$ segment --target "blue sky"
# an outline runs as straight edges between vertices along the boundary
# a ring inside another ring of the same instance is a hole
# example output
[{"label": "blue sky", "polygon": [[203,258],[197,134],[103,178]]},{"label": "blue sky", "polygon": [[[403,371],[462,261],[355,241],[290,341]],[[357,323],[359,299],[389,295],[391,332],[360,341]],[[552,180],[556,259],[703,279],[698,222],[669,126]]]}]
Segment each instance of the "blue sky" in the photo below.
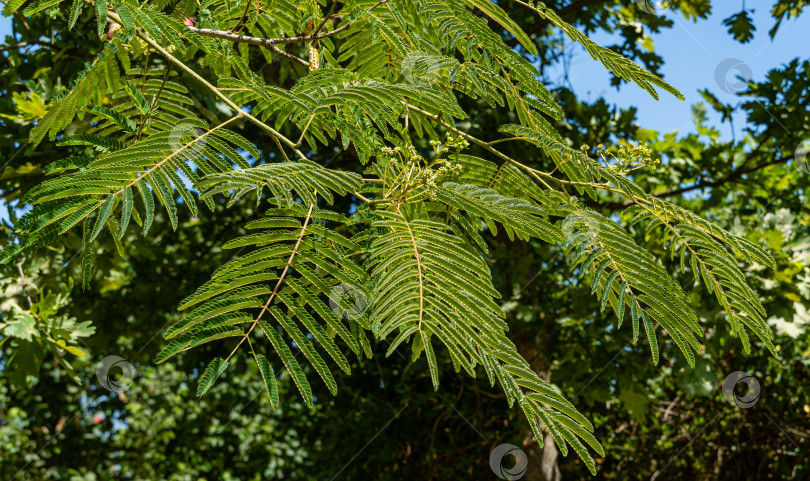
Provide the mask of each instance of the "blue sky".
[{"label": "blue sky", "polygon": [[[769,12],[770,0],[747,1],[747,6],[756,8],[752,16],[757,30],[753,39],[745,45],[735,42],[721,22],[729,16],[740,11],[741,1],[712,1],[713,12],[709,18],[695,23],[680,16],[668,15],[676,25],[653,38],[655,50],[666,62],[661,71],[665,80],[679,90],[685,97],[685,103],[664,92],[658,102],[637,86],[624,84],[618,92],[609,82],[612,75],[596,62],[580,47],[573,45],[569,47],[574,54],[569,67],[569,77],[574,90],[581,99],[593,101],[603,96],[608,103],[625,107],[634,106],[638,108],[638,123],[642,127],[664,132],[679,131],[684,133],[697,131],[692,124],[691,105],[703,100],[697,90],[707,88],[715,94],[721,102],[735,104],[740,101],[733,94],[722,90],[714,78],[719,65],[736,65],[725,78],[734,86],[736,75],[741,71],[749,72],[754,80],[762,80],[768,71],[798,57],[809,58],[810,16],[806,14],[796,19],[783,22],[774,40],[770,39],[768,32],[774,24]],[[594,35],[593,40],[603,45],[613,43],[610,35]],[[739,134],[745,119],[738,116],[735,120],[735,131]],[[550,73],[552,79],[562,79],[563,69]],[[732,133],[727,124],[720,130],[726,138]],[[711,125],[718,126],[720,115],[710,116]]]}]

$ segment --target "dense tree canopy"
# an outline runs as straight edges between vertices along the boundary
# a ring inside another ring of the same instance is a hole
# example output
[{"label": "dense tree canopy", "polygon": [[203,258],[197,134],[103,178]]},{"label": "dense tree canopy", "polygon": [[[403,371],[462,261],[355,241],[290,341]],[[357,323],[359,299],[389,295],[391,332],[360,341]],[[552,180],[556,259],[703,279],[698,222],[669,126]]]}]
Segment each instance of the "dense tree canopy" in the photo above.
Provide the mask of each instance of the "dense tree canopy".
[{"label": "dense tree canopy", "polygon": [[[614,1],[548,2],[426,1],[406,2],[122,1],[11,0],[2,10],[14,23],[0,58],[0,193],[12,220],[3,227],[0,320],[0,475],[14,479],[78,479],[453,478],[492,479],[490,452],[505,441],[520,446],[529,456],[525,479],[803,479],[810,475],[808,374],[810,281],[808,173],[801,145],[809,137],[808,59],[798,59],[748,83],[738,105],[725,105],[707,90],[694,110],[696,135],[656,132],[638,127],[634,111],[582,100],[544,77],[545,67],[560,62],[560,35],[581,44],[621,82],[634,82],[653,96],[681,94],[656,75],[664,62],[643,39],[674,24],[655,6]],[[707,107],[729,118],[736,109],[748,118],[744,138],[725,141],[706,119]],[[747,371],[759,382],[753,406],[740,405],[747,394],[723,392],[723,380],[734,371]],[[724,22],[736,41],[750,42],[755,27],[744,9]],[[710,13],[710,1],[677,0],[666,11],[693,20]],[[773,37],[784,19],[798,17],[806,3],[792,0],[773,4]],[[599,31],[618,33],[623,42],[605,49],[584,36]]]}]

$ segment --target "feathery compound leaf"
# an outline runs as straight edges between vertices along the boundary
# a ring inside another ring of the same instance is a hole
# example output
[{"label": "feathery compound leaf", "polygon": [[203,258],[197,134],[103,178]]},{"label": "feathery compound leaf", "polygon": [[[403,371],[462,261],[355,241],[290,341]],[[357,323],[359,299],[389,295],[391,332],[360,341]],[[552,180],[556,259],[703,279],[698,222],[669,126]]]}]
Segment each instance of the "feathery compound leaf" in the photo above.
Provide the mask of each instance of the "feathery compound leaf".
[{"label": "feathery compound leaf", "polygon": [[[198,215],[196,201],[189,185],[177,171],[193,182],[200,179],[194,168],[210,174],[235,168],[223,159],[237,157],[244,162],[229,144],[223,142],[204,144],[215,136],[231,139],[241,143],[244,139],[234,133],[223,135],[226,126],[240,117],[236,116],[209,130],[202,121],[185,119],[172,131],[153,134],[124,148],[118,141],[99,135],[82,134],[65,138],[60,143],[64,145],[92,145],[105,153],[88,162],[68,162],[53,165],[54,171],[86,165],[79,171],[48,180],[27,192],[26,201],[33,204],[51,205],[95,196],[99,197],[98,208],[103,206],[108,198],[122,199],[132,187],[137,186],[145,209],[144,235],[148,232],[154,218],[154,195],[164,207],[174,229],[181,224],[176,205],[178,194],[193,216]],[[349,184],[338,174],[326,176],[339,178],[328,185],[345,189]],[[101,113],[114,119],[118,116],[105,109],[93,109],[93,113]],[[128,203],[124,208],[140,219],[140,214]],[[321,187],[320,176],[311,182]],[[35,212],[29,215],[33,222],[39,213]],[[22,245],[29,245],[24,237]]]},{"label": "feathery compound leaf", "polygon": [[[698,337],[703,335],[694,312],[686,303],[686,297],[681,288],[660,266],[648,252],[636,245],[626,232],[614,222],[592,211],[583,210],[570,213],[563,223],[563,231],[567,234],[569,246],[581,252],[573,261],[573,268],[580,267],[581,275],[592,274],[592,292],[599,292],[602,307],[610,300],[616,314],[621,317],[625,309],[618,307],[617,296],[625,303],[630,305],[635,340],[638,330],[638,315],[643,317],[654,361],[658,360],[658,348],[651,322],[655,321],[667,331],[683,353],[690,365],[694,365],[694,352],[700,352]],[[600,282],[605,272],[610,272],[604,281]]]},{"label": "feathery compound leaf", "polygon": [[540,207],[526,200],[506,197],[491,189],[486,189],[468,185],[461,185],[453,183],[446,183],[437,192],[437,199],[453,207],[466,211],[470,214],[481,218],[494,220],[512,229],[524,238],[535,237],[547,242],[558,243],[564,242],[564,237],[561,230],[548,222],[542,217],[545,213]]},{"label": "feathery compound leaf", "polygon": [[656,101],[659,97],[654,87],[658,87],[670,93],[679,99],[684,100],[683,95],[676,89],[665,82],[659,77],[619,54],[597,44],[572,26],[561,19],[553,10],[549,9],[541,2],[535,6],[529,5],[529,7],[544,17],[567,34],[570,39],[581,44],[592,57],[601,63],[616,75],[624,79],[635,83],[648,92]]},{"label": "feathery compound leaf", "polygon": [[47,134],[51,140],[55,139],[56,134],[71,123],[80,109],[88,105],[92,99],[97,99],[102,97],[116,86],[114,82],[108,82],[118,76],[118,66],[114,56],[115,52],[115,45],[107,44],[104,51],[100,52],[92,63],[87,64],[71,84],[68,90],[49,103],[51,105],[47,112],[31,130],[29,142],[34,146],[38,145]]},{"label": "feathery compound leaf", "polygon": [[[226,247],[243,247],[244,254],[231,260],[215,272],[211,279],[181,304],[181,309],[204,302],[201,306],[166,331],[166,338],[180,336],[159,356],[161,361],[188,346],[188,340],[213,323],[218,325],[248,322],[264,331],[272,347],[290,373],[305,402],[312,404],[312,393],[309,381],[282,335],[289,335],[293,345],[312,366],[333,394],[337,393],[337,385],[330,367],[318,351],[320,346],[344,372],[350,372],[349,363],[327,330],[337,334],[355,352],[359,351],[357,340],[343,323],[360,324],[364,329],[370,327],[362,309],[357,307],[346,312],[337,307],[341,299],[351,291],[356,303],[367,299],[365,273],[350,257],[361,248],[350,240],[324,228],[322,222],[343,223],[348,219],[333,212],[311,206],[308,210],[298,203],[282,201],[283,207],[270,209],[266,218],[252,221],[245,227],[261,232],[244,236],[228,243]],[[272,395],[272,384],[262,372],[268,391]],[[259,308],[258,315],[248,314],[242,311]],[[316,343],[307,338],[306,332],[311,333]],[[279,325],[283,330],[277,331],[273,325]],[[302,330],[296,320],[307,330]],[[274,321],[272,326],[266,320]]]},{"label": "feathery compound leaf", "polygon": [[[435,336],[447,349],[452,361],[474,375],[473,365],[481,363],[499,380],[511,403],[518,398],[529,407],[527,415],[531,419],[558,412],[580,428],[580,432],[561,425],[560,430],[569,434],[571,438],[560,438],[563,450],[566,442],[577,444],[576,437],[593,430],[592,425],[566,400],[537,375],[519,355],[515,347],[505,335],[506,327],[501,309],[492,299],[500,294],[493,288],[489,269],[481,258],[471,252],[462,240],[447,232],[448,227],[444,224],[422,219],[410,219],[403,214],[403,207],[394,204],[394,209],[376,211],[381,218],[371,224],[381,234],[373,241],[365,267],[370,270],[374,286],[372,292],[372,317],[380,322],[379,337],[384,338],[394,332],[399,333],[393,344],[398,345],[412,335],[415,357],[425,353],[435,388],[438,384],[437,358],[430,338]],[[588,452],[578,450],[579,454],[590,460]]]},{"label": "feathery compound leaf", "polygon": [[636,222],[648,221],[648,229],[661,226],[672,235],[671,252],[678,248],[682,256],[689,256],[695,280],[701,279],[709,292],[715,296],[728,317],[733,333],[740,338],[745,352],[750,352],[750,345],[746,329],[752,330],[771,352],[776,356],[776,349],[772,342],[773,333],[765,318],[765,311],[757,294],[749,285],[738,265],[737,259],[729,252],[727,246],[736,250],[751,262],[760,262],[766,265],[773,265],[773,259],[768,252],[747,240],[733,235],[711,223],[673,204],[657,201],[651,207],[637,208]]},{"label": "feathery compound leaf", "polygon": [[532,55],[537,55],[536,47],[527,34],[496,4],[488,0],[465,0],[470,4],[478,8],[491,18],[497,22],[516,38],[527,50]]}]

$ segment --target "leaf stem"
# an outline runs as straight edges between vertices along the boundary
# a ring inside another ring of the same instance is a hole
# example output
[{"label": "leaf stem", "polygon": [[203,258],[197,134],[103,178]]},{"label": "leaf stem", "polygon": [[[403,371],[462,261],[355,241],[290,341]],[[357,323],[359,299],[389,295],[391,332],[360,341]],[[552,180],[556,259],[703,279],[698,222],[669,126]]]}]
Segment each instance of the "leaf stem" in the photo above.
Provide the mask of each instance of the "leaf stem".
[{"label": "leaf stem", "polygon": [[[289,147],[302,159],[306,159],[306,156],[297,149],[295,143],[282,134],[244,110],[209,82],[157,43],[151,36],[140,30],[136,34],[168,60],[173,63],[207,88],[215,95],[235,111],[238,112],[247,119],[276,138]],[[121,23],[121,20],[117,13],[111,11],[108,13],[116,22]]]},{"label": "leaf stem", "polygon": [[187,148],[213,132],[225,126],[244,115],[244,112],[240,110],[240,113],[226,121],[203,133],[196,137],[168,156],[147,169],[146,171],[120,190],[111,195],[116,195],[120,194],[126,189],[131,187],[151,173],[176,156]]},{"label": "leaf stem", "polygon": [[264,314],[268,310],[270,305],[276,296],[290,268],[299,248],[308,225],[314,208],[314,202],[310,206],[299,236],[291,254],[287,261],[285,266],[269,298],[247,332],[237,345],[224,361],[228,362],[238,349],[250,335]]},{"label": "leaf stem", "polygon": [[420,304],[419,309],[419,317],[418,330],[422,332],[421,327],[423,319],[424,309],[424,286],[422,262],[414,234],[409,222],[402,213],[398,203],[392,203],[398,214],[403,217],[406,226],[413,245],[417,265],[419,280],[419,300]]}]

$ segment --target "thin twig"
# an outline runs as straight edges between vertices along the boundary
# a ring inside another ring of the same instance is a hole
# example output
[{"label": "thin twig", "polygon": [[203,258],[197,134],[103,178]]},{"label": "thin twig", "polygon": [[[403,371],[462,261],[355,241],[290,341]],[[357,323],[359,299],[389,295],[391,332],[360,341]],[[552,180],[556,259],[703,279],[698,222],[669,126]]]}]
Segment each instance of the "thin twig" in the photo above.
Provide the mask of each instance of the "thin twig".
[{"label": "thin twig", "polygon": [[17,11],[15,11],[14,16],[23,27],[27,34],[27,35],[32,42],[37,41],[36,37],[33,34],[30,27],[24,17]]},{"label": "thin twig", "polygon": [[226,40],[238,43],[242,43],[264,47],[268,47],[280,44],[286,44],[303,43],[330,37],[346,30],[351,26],[351,22],[343,26],[319,35],[318,34],[302,35],[293,37],[271,38],[262,38],[236,34],[228,31],[193,27],[187,27],[192,31],[202,36],[217,38]]},{"label": "thin twig", "polygon": [[233,32],[237,28],[235,27],[240,27],[240,28],[235,31],[240,31],[242,27],[241,27],[240,26],[241,22],[245,19],[250,8],[252,0],[247,0],[246,8],[241,17],[231,29],[229,29],[229,32]]},{"label": "thin twig", "polygon": [[[175,57],[159,44],[148,34],[139,30],[138,36],[148,43],[151,47],[155,49],[168,60],[176,65],[185,72],[203,85],[216,96],[241,115],[291,148],[301,159],[306,159],[305,155],[297,149],[292,141],[282,134],[244,110],[218,89],[204,78],[184,63]],[[121,22],[120,18],[114,11],[107,12],[114,21]]]},{"label": "thin twig", "polygon": [[268,48],[274,53],[286,59],[307,67],[310,66],[308,62],[300,58],[281,49],[274,45],[270,45]]},{"label": "thin twig", "polygon": [[206,136],[240,118],[243,117],[243,112],[240,110],[238,114],[226,121],[199,135],[175,151],[171,154],[155,164],[149,167],[146,171],[120,190],[110,195],[117,195],[122,193],[127,189],[133,186],[141,180],[145,178],[149,175],[154,172],[164,164]]},{"label": "thin twig", "polygon": [[542,184],[549,190],[554,190],[543,180],[542,176],[558,183],[558,179],[550,175],[527,166],[515,160],[503,153],[493,147],[491,142],[486,142],[458,129],[442,119],[440,115],[431,113],[410,104],[404,103],[408,109],[431,119],[437,122],[450,131],[475,144],[481,147],[507,162],[526,172]]},{"label": "thin twig", "polygon": [[10,45],[0,46],[0,52],[4,51],[17,49],[35,45],[42,46],[55,47],[55,44],[47,42],[35,40],[28,42],[20,42],[14,45]]},{"label": "thin twig", "polygon": [[[343,26],[322,34],[317,34],[318,30],[314,30],[311,34],[303,35],[292,37],[270,38],[262,38],[235,34],[230,31],[193,27],[189,26],[188,28],[199,35],[223,39],[239,43],[244,43],[259,46],[268,47],[280,44],[305,43],[330,37],[349,29],[352,23],[350,22]],[[387,3],[388,0],[382,0],[370,8],[369,11],[383,4]]]},{"label": "thin twig", "polygon": [[166,83],[170,75],[172,69],[174,65],[173,64],[169,64],[168,68],[158,92],[153,99],[152,103],[150,107],[149,112],[146,116],[142,121],[136,133],[136,139],[140,139],[141,133],[146,124],[151,117],[154,110],[156,106],[157,102],[163,91]]},{"label": "thin twig", "polygon": [[18,271],[20,275],[22,283],[22,287],[30,307],[32,307],[33,303],[29,293],[26,286],[27,280],[24,273],[22,266],[22,262],[18,260],[17,265]]}]

